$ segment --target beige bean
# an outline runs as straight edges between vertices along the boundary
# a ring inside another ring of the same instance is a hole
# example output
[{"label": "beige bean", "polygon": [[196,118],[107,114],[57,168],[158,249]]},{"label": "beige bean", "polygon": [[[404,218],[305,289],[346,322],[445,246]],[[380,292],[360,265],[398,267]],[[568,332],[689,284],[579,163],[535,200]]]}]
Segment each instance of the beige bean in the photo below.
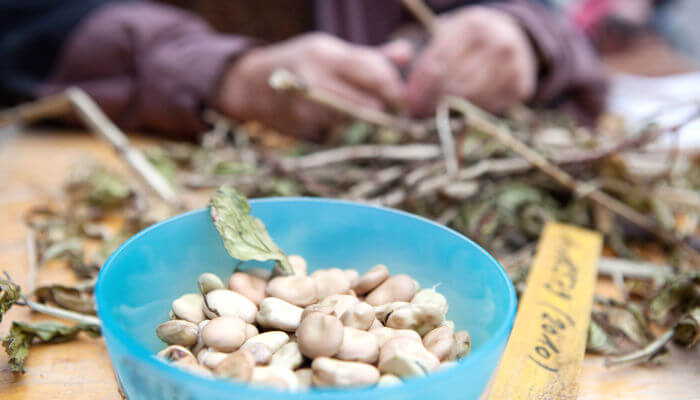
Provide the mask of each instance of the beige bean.
[{"label": "beige bean", "polygon": [[289,341],[289,336],[286,332],[278,331],[269,331],[260,334],[249,339],[242,345],[241,349],[247,349],[251,346],[257,343],[261,343],[267,346],[271,350],[271,354],[277,351],[285,344]]},{"label": "beige bean", "polygon": [[225,352],[232,352],[238,349],[245,341],[245,331],[246,323],[240,318],[232,316],[222,316],[211,320],[203,329],[202,334],[202,341],[207,346],[218,351]]},{"label": "beige bean", "polygon": [[321,387],[327,387],[331,386],[338,387],[351,387],[368,386],[377,383],[380,375],[378,370],[374,366],[364,363],[349,361],[341,361],[326,357],[320,357],[313,360],[311,365],[312,371],[312,382],[314,386]]},{"label": "beige bean", "polygon": [[416,294],[411,301],[412,304],[420,304],[432,306],[437,307],[444,318],[448,310],[448,305],[447,301],[443,295],[439,293],[434,289],[423,289]]},{"label": "beige bean", "polygon": [[377,383],[377,387],[388,387],[400,385],[404,382],[398,377],[394,375],[390,374],[384,374],[382,375],[381,375],[378,382]]},{"label": "beige bean", "polygon": [[259,310],[256,316],[256,320],[259,325],[264,328],[281,330],[291,332],[295,331],[299,325],[303,309],[278,298],[272,297],[267,297],[261,302]]},{"label": "beige bean", "polygon": [[159,325],[156,329],[156,334],[162,341],[170,345],[176,344],[188,347],[196,343],[199,330],[198,326],[191,322],[183,320],[171,320]]},{"label": "beige bean", "polygon": [[340,319],[344,326],[351,327],[363,330],[368,330],[372,325],[375,320],[375,311],[373,307],[367,303],[363,302],[355,304],[342,314]]},{"label": "beige bean", "polygon": [[393,302],[374,307],[376,317],[382,324],[386,324],[386,320],[389,315],[397,309],[403,307],[410,305],[410,303],[406,302]]},{"label": "beige bean", "polygon": [[297,377],[299,384],[299,390],[307,390],[311,388],[312,384],[312,368],[302,368],[296,370],[294,372]]},{"label": "beige bean", "polygon": [[456,343],[453,349],[448,358],[451,361],[460,359],[466,356],[470,352],[471,346],[471,337],[467,331],[459,331],[454,334],[454,338]]},{"label": "beige bean", "polygon": [[270,361],[270,366],[279,366],[293,370],[299,367],[304,361],[303,357],[296,342],[288,342],[273,354]]},{"label": "beige bean", "polygon": [[210,273],[204,273],[199,276],[198,280],[198,284],[201,294],[204,295],[213,290],[220,289],[224,289],[225,287],[223,283],[219,277],[214,274]]},{"label": "beige bean", "polygon": [[221,361],[229,355],[229,353],[220,352],[209,348],[203,348],[197,355],[197,359],[200,365],[202,365],[210,369],[214,369]]},{"label": "beige bean", "polygon": [[381,348],[385,343],[391,339],[395,338],[400,337],[408,338],[416,341],[421,342],[421,338],[415,331],[406,329],[395,329],[384,327],[372,329],[371,328],[368,332],[372,334],[376,337],[378,346]]},{"label": "beige bean", "polygon": [[273,354],[270,348],[266,345],[262,343],[252,343],[244,348],[252,354],[255,361],[256,365],[267,365],[270,361]]},{"label": "beige bean", "polygon": [[255,367],[253,371],[252,377],[250,382],[255,385],[261,386],[272,387],[283,390],[292,391],[298,390],[299,384],[297,377],[294,372],[288,369],[280,367],[269,366],[267,367]]},{"label": "beige bean", "polygon": [[317,289],[317,295],[319,300],[322,300],[331,295],[347,292],[350,288],[350,282],[342,269],[335,268],[324,270],[317,270],[310,275],[313,280],[315,281]]},{"label": "beige bean", "polygon": [[246,272],[235,272],[230,278],[228,282],[228,288],[246,297],[256,305],[259,305],[261,301],[265,298],[265,293],[268,281],[259,277]]},{"label": "beige bean", "polygon": [[393,302],[402,301],[409,302],[414,295],[415,291],[415,285],[414,281],[410,276],[403,274],[391,276],[368,294],[365,300],[368,303],[375,306]]},{"label": "beige bean", "polygon": [[456,341],[454,337],[454,327],[449,324],[445,324],[433,329],[424,336],[423,341],[424,347],[438,358],[441,362],[447,360],[456,345]]},{"label": "beige bean", "polygon": [[359,295],[363,295],[369,292],[377,287],[382,283],[389,278],[389,269],[384,265],[380,264],[373,267],[358,279],[358,281],[354,287],[355,292]]},{"label": "beige bean", "polygon": [[319,304],[317,303],[306,307],[303,312],[301,317],[302,321],[307,316],[312,313],[316,312],[321,313],[327,315],[332,315],[334,310],[333,307]]},{"label": "beige bean", "polygon": [[354,288],[357,283],[358,283],[359,279],[359,274],[357,270],[353,269],[345,269],[343,271],[350,284],[350,288]]},{"label": "beige bean", "polygon": [[415,330],[420,336],[424,335],[431,330],[439,326],[443,321],[443,315],[437,307],[431,305],[415,304],[410,304],[403,307],[399,307],[388,315],[385,326],[396,329],[410,329]]},{"label": "beige bean", "polygon": [[251,323],[255,320],[255,316],[257,309],[256,305],[246,297],[233,291],[224,289],[219,289],[209,292],[206,296],[206,300],[203,309],[208,318],[213,319],[220,316],[233,316],[241,318],[247,323]]},{"label": "beige bean", "polygon": [[299,276],[307,276],[307,262],[302,256],[298,255],[289,255],[287,258],[292,267],[294,271],[294,275]]},{"label": "beige bean", "polygon": [[343,331],[343,341],[338,351],[334,356],[337,359],[348,361],[357,361],[372,364],[376,362],[379,354],[379,349],[375,335],[366,331],[349,327],[345,327]]},{"label": "beige bean", "polygon": [[375,318],[372,323],[369,329],[376,329],[384,327],[384,325],[376,318]]},{"label": "beige bean", "polygon": [[198,365],[196,357],[186,348],[182,346],[178,345],[171,345],[160,351],[157,355],[165,360],[173,363],[177,362],[183,365]]},{"label": "beige bean", "polygon": [[191,293],[182,296],[173,301],[172,306],[172,313],[178,318],[197,324],[206,319],[206,317],[202,309],[203,305],[203,298],[201,294]]},{"label": "beige bean", "polygon": [[353,296],[344,294],[335,294],[327,297],[320,301],[319,306],[327,306],[332,308],[331,315],[335,316],[339,318],[351,307],[360,302],[357,298]]},{"label": "beige bean", "polygon": [[212,372],[207,368],[201,365],[197,364],[190,364],[189,362],[185,363],[181,362],[172,362],[171,365],[186,371],[190,373],[194,373],[194,374],[206,377],[212,377]]},{"label": "beige bean", "polygon": [[196,344],[192,347],[192,350],[193,354],[197,355],[200,351],[206,347],[203,342],[201,336],[202,331],[203,329],[210,321],[209,319],[205,319],[198,324],[198,332]]},{"label": "beige bean", "polygon": [[422,342],[413,339],[402,337],[398,337],[389,340],[381,347],[378,366],[381,373],[389,373],[403,378],[404,377],[416,375],[426,375],[438,367],[440,363],[438,359],[431,353],[424,348]]},{"label": "beige bean", "polygon": [[234,271],[237,272],[242,272],[260,279],[264,281],[269,281],[273,275],[273,271],[269,269],[265,268],[257,267],[253,267],[251,268],[247,268],[241,271]]},{"label": "beige bean", "polygon": [[246,324],[245,332],[246,340],[250,338],[259,334],[259,331],[257,327],[253,324]]},{"label": "beige bean", "polygon": [[304,307],[317,302],[317,289],[314,281],[311,277],[294,275],[292,276],[282,276],[274,278],[269,281],[266,290],[266,295],[270,297],[276,297],[298,306]]},{"label": "beige bean", "polygon": [[255,367],[255,362],[251,353],[245,350],[239,350],[226,356],[214,369],[214,373],[218,376],[239,381],[246,382],[250,381],[253,376],[253,372]]},{"label": "beige bean", "polygon": [[311,313],[305,318],[301,322],[296,332],[297,339],[300,352],[305,356],[312,359],[317,357],[334,355],[341,347],[343,340],[343,325],[336,317],[319,313]]}]

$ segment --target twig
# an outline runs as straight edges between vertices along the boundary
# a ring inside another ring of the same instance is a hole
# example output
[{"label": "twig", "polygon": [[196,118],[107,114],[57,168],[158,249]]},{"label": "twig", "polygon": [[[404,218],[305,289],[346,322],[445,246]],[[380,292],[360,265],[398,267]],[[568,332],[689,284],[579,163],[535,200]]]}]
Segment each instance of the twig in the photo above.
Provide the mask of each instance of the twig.
[{"label": "twig", "polygon": [[494,117],[463,99],[450,96],[449,101],[451,107],[460,112],[467,118],[467,124],[496,139],[515,152],[563,186],[571,190],[582,198],[588,198],[654,235],[669,243],[678,244],[684,242],[673,233],[660,229],[653,220],[638,212],[604,192],[598,189],[577,181],[570,175],[560,168],[554,165],[543,156],[530,148],[525,144],[511,135],[508,126],[497,122]]},{"label": "twig", "polygon": [[382,111],[360,106],[321,88],[313,87],[307,84],[290,71],[282,69],[278,69],[271,74],[269,81],[270,86],[278,91],[297,94],[302,96],[311,101],[341,113],[375,125],[387,127],[402,132],[406,132],[415,136],[423,136],[427,128],[425,123],[395,116]]},{"label": "twig", "polygon": [[458,157],[453,135],[450,124],[449,113],[449,104],[445,101],[441,101],[438,105],[435,118],[436,122],[436,126],[440,141],[445,161],[445,164],[448,177],[454,177],[457,173],[459,169]]},{"label": "twig", "polygon": [[402,0],[403,5],[407,8],[426,29],[431,35],[435,33],[436,25],[436,17],[432,10],[426,5],[424,1],[420,0]]},{"label": "twig", "polygon": [[442,154],[439,146],[427,144],[410,144],[406,145],[367,145],[349,146],[312,153],[307,155],[295,158],[289,158],[282,160],[282,168],[287,171],[302,169],[314,168],[353,160],[364,159],[370,159],[375,160],[379,159],[397,161],[411,161],[430,160],[438,157]]},{"label": "twig", "polygon": [[400,178],[404,173],[404,168],[400,166],[393,166],[384,169],[376,173],[373,180],[365,180],[358,183],[353,186],[348,190],[347,195],[342,196],[351,199],[359,199],[366,198],[386,185]]},{"label": "twig", "polygon": [[64,94],[60,94],[45,97],[39,100],[14,107],[0,112],[0,127],[13,124],[30,123],[37,121],[44,118],[57,117],[70,112],[71,108],[71,100]]},{"label": "twig", "polygon": [[672,339],[675,333],[675,329],[670,329],[661,336],[641,349],[621,356],[610,357],[605,360],[605,366],[608,367],[631,363],[641,363],[649,361],[662,350],[667,343]]},{"label": "twig", "polygon": [[615,274],[619,274],[626,278],[649,279],[657,279],[671,276],[673,273],[673,268],[666,265],[655,264],[647,262],[630,260],[618,258],[600,257],[598,264],[598,274],[612,276]]},{"label": "twig", "polygon": [[379,205],[388,207],[392,207],[401,204],[406,198],[406,191],[402,188],[397,188],[385,194],[368,200],[367,202],[368,204]]},{"label": "twig", "polygon": [[33,293],[35,288],[37,271],[38,269],[38,255],[36,239],[36,234],[33,228],[28,226],[27,229],[26,242],[28,262],[28,280],[27,285],[29,293]]}]

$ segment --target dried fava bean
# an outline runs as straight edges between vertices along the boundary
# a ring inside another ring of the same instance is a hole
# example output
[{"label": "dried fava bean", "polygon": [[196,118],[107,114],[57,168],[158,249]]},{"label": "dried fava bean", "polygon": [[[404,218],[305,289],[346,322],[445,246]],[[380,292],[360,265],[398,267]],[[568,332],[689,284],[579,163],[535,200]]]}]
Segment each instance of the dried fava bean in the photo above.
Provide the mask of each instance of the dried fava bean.
[{"label": "dried fava bean", "polygon": [[296,370],[294,372],[297,377],[299,384],[299,390],[305,390],[311,388],[312,382],[312,368],[302,368]]},{"label": "dried fava bean", "polygon": [[369,329],[376,329],[384,327],[384,325],[376,318],[375,318],[372,323]]},{"label": "dried fava bean", "polygon": [[357,270],[353,269],[345,269],[344,272],[349,282],[351,290],[358,283],[359,279],[359,274]]},{"label": "dried fava bean", "polygon": [[210,273],[204,273],[199,276],[198,281],[198,285],[201,293],[204,295],[213,290],[220,289],[224,289],[225,287],[223,283],[219,277],[214,274]]},{"label": "dried fava bean", "polygon": [[331,295],[345,293],[350,289],[350,282],[342,269],[335,268],[324,270],[318,270],[312,273],[310,276],[315,282],[317,287],[317,295],[319,300],[322,300]]},{"label": "dried fava bean", "polygon": [[443,315],[437,307],[431,305],[411,304],[406,306],[398,308],[391,312],[387,318],[385,325],[388,327],[398,329],[410,329],[415,330],[421,336],[438,326],[443,322]]},{"label": "dried fava bean", "polygon": [[440,362],[435,356],[424,348],[422,342],[403,337],[398,337],[389,340],[381,347],[378,366],[381,373],[389,373],[403,378],[408,376],[428,374],[439,366]]},{"label": "dried fava bean", "polygon": [[311,365],[312,369],[312,382],[314,386],[321,387],[327,387],[331,386],[340,387],[351,387],[368,386],[377,383],[380,375],[378,370],[374,366],[364,363],[349,361],[341,361],[326,357],[320,357],[313,360]]},{"label": "dried fava bean", "polygon": [[299,276],[307,276],[307,263],[305,259],[299,255],[289,255],[287,258],[294,271],[294,275]]},{"label": "dried fava bean", "polygon": [[261,327],[282,330],[292,332],[296,330],[301,320],[303,309],[278,298],[272,297],[267,297],[261,302],[259,311],[256,316],[256,321]]},{"label": "dried fava bean", "polygon": [[214,369],[221,361],[229,355],[229,353],[220,352],[207,348],[203,348],[197,355],[197,359],[200,365],[202,365],[210,369]]},{"label": "dried fava bean", "polygon": [[305,317],[301,322],[296,332],[297,339],[300,352],[305,356],[312,359],[317,357],[334,355],[341,347],[343,340],[343,324],[335,317],[318,313],[312,313]]},{"label": "dried fava bean", "polygon": [[458,363],[454,361],[444,361],[446,362],[442,362],[435,371],[435,372],[440,371],[442,371],[453,367],[457,365],[458,365]]},{"label": "dried fava bean", "polygon": [[204,312],[208,318],[213,319],[220,316],[233,316],[241,318],[248,323],[252,323],[255,319],[257,308],[253,302],[246,297],[233,291],[224,289],[218,289],[207,293],[203,307]]},{"label": "dried fava bean", "polygon": [[245,330],[246,324],[241,318],[230,316],[223,316],[211,320],[203,329],[202,334],[202,341],[207,346],[218,351],[225,352],[232,352],[238,349],[245,341]]},{"label": "dried fava bean", "polygon": [[467,355],[470,351],[471,345],[471,339],[469,333],[466,331],[459,331],[454,334],[454,338],[456,342],[455,346],[447,359],[451,361],[460,359]]},{"label": "dried fava bean", "polygon": [[254,367],[252,377],[250,382],[255,385],[270,387],[284,390],[293,391],[297,390],[299,386],[299,382],[295,373],[288,369],[280,367],[269,366],[267,367]]},{"label": "dried fava bean", "polygon": [[242,272],[260,279],[264,281],[268,281],[271,279],[273,271],[269,269],[258,267],[254,267],[248,268],[242,271],[234,271],[234,273],[238,272]]},{"label": "dried fava bean", "polygon": [[343,331],[343,341],[338,351],[334,356],[337,359],[348,361],[357,361],[372,364],[376,362],[379,354],[379,349],[375,335],[371,334],[366,331],[349,327],[345,327]]},{"label": "dried fava bean", "polygon": [[282,276],[274,278],[267,283],[266,294],[267,296],[280,298],[292,304],[303,307],[307,306],[317,301],[317,290],[315,282],[311,277],[305,276]]},{"label": "dried fava bean", "polygon": [[193,354],[197,355],[200,351],[206,347],[203,342],[201,336],[202,331],[205,326],[211,321],[207,319],[205,319],[198,324],[198,332],[196,344],[192,347],[192,350]]},{"label": "dried fava bean", "polygon": [[317,304],[312,304],[314,305],[307,306],[304,310],[301,317],[302,320],[307,316],[312,313],[316,312],[321,313],[327,315],[332,315],[334,310],[333,307],[325,305]]},{"label": "dried fava bean", "polygon": [[424,289],[418,292],[411,300],[411,304],[417,304],[430,305],[438,308],[442,315],[445,316],[448,310],[448,304],[444,296],[438,292],[434,289]]},{"label": "dried fava bean", "polygon": [[415,331],[406,329],[395,329],[384,327],[374,329],[370,329],[368,332],[374,335],[377,340],[377,343],[380,348],[388,341],[393,338],[402,337],[421,342],[421,338]]},{"label": "dried fava bean", "polygon": [[293,370],[299,367],[303,362],[303,357],[296,342],[288,342],[273,354],[270,360],[270,366],[279,366]]},{"label": "dried fava bean", "polygon": [[197,325],[191,322],[183,320],[171,320],[159,325],[156,329],[156,334],[162,341],[170,345],[180,345],[188,347],[196,343],[198,335],[199,329]]},{"label": "dried fava bean", "polygon": [[382,324],[386,324],[387,317],[396,309],[410,305],[410,303],[406,302],[393,302],[374,307],[376,317]]},{"label": "dried fava bean", "polygon": [[259,334],[259,330],[258,329],[255,325],[251,324],[246,324],[245,333],[246,341],[250,338]]},{"label": "dried fava bean", "polygon": [[421,290],[421,287],[418,281],[414,279],[413,280],[414,284],[413,297]]},{"label": "dried fava bean", "polygon": [[445,324],[428,332],[423,339],[424,347],[438,358],[441,362],[447,360],[456,345],[456,341],[454,337],[454,327],[449,324]]},{"label": "dried fava bean", "polygon": [[253,376],[253,371],[255,367],[255,362],[252,355],[247,350],[239,350],[226,356],[214,369],[214,373],[218,376],[244,382],[250,381]]},{"label": "dried fava bean", "polygon": [[381,375],[377,384],[378,387],[386,387],[395,386],[399,385],[403,383],[401,379],[398,377],[394,375],[390,374],[385,374]]},{"label": "dried fava bean", "polygon": [[351,307],[360,302],[357,298],[351,295],[341,294],[335,294],[327,297],[320,302],[319,305],[324,306],[328,306],[332,308],[331,315],[335,316],[339,318],[344,313]]},{"label": "dried fava bean", "polygon": [[162,358],[166,360],[174,363],[198,365],[197,359],[189,350],[182,346],[178,345],[171,345],[160,351],[157,355]]},{"label": "dried fava bean", "polygon": [[414,295],[415,287],[414,280],[409,276],[404,274],[401,274],[390,277],[369,293],[365,299],[366,302],[374,306],[382,305],[388,303],[402,301],[409,302]]},{"label": "dried fava bean", "polygon": [[183,319],[196,324],[206,319],[206,317],[203,311],[203,297],[199,294],[192,293],[190,294],[186,294],[173,301],[172,306],[172,311],[177,318]]},{"label": "dried fava bean", "polygon": [[261,301],[265,298],[265,292],[267,284],[267,280],[246,272],[234,272],[228,282],[228,288],[244,296],[250,300],[256,305],[259,305]]},{"label": "dried fava bean", "polygon": [[367,303],[361,302],[352,306],[341,315],[340,319],[344,326],[351,327],[363,330],[368,330],[375,320],[375,311],[373,307]]},{"label": "dried fava bean", "polygon": [[376,288],[387,279],[389,278],[389,273],[388,268],[384,265],[380,264],[373,267],[367,272],[358,279],[358,281],[353,288],[355,292],[359,295],[363,295]]},{"label": "dried fava bean", "polygon": [[287,333],[280,331],[269,331],[260,334],[249,339],[240,347],[243,349],[247,349],[251,346],[257,343],[261,343],[267,346],[271,351],[273,353],[277,351],[285,344],[289,341],[289,336]]},{"label": "dried fava bean", "polygon": [[258,342],[259,343],[252,343],[243,349],[251,353],[255,361],[256,365],[267,365],[270,361],[273,354],[270,348],[266,345]]}]

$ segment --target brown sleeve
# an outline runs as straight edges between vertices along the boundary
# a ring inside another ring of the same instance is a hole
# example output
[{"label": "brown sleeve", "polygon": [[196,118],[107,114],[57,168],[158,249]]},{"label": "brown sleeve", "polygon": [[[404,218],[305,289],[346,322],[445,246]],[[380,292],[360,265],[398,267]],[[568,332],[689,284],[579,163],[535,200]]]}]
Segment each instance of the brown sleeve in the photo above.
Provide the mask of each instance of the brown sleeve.
[{"label": "brown sleeve", "polygon": [[496,1],[487,5],[508,13],[518,20],[529,35],[539,57],[540,66],[537,93],[534,101],[535,105],[554,106],[573,112],[585,122],[590,122],[603,110],[607,88],[607,81],[603,70],[593,50],[589,45],[587,40],[563,15],[559,15],[532,1],[519,1]]},{"label": "brown sleeve", "polygon": [[192,137],[204,127],[199,115],[201,108],[211,103],[215,95],[220,75],[231,59],[251,46],[252,42],[244,37],[218,34],[212,31],[206,23],[190,13],[164,5],[143,2],[130,2],[103,6],[86,18],[67,39],[52,73],[39,90],[39,95],[48,95],[61,91],[70,86],[79,86],[86,90],[121,127],[130,130],[146,130],[179,137]]}]

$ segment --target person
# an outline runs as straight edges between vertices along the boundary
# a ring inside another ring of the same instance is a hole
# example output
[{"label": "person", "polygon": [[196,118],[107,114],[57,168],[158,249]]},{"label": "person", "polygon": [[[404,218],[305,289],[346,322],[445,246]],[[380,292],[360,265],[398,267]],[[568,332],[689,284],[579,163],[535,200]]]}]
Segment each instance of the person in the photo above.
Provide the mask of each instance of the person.
[{"label": "person", "polygon": [[[308,138],[316,138],[339,116],[321,106],[275,92],[267,83],[270,73],[281,66],[297,74],[308,84],[323,88],[363,107],[406,112],[417,118],[432,114],[441,95],[462,96],[497,114],[519,103],[558,107],[574,111],[585,118],[593,118],[602,108],[606,81],[595,55],[585,40],[562,15],[555,14],[537,1],[517,0],[477,1],[430,0],[426,2],[438,16],[431,36],[421,30],[413,42],[396,36],[406,24],[416,23],[398,0],[328,0],[312,2],[313,21],[305,33],[270,43],[242,35],[216,33],[203,19],[187,11],[164,4],[144,1],[104,0],[0,0],[0,97],[5,104],[58,93],[73,85],[84,88],[119,125],[128,130],[149,130],[177,137],[190,137],[203,129],[200,113],[207,106],[238,120],[258,120],[281,131]],[[305,2],[288,2],[288,8]]]}]

